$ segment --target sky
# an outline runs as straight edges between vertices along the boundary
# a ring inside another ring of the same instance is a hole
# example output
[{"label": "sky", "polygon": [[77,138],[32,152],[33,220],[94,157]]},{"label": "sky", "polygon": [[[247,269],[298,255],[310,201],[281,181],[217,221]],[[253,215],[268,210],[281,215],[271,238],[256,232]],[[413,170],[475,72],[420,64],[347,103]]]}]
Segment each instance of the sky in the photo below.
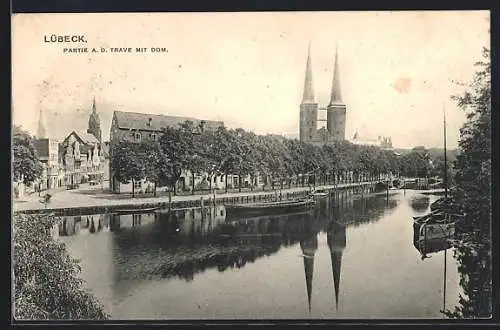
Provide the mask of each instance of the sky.
[{"label": "sky", "polygon": [[[105,140],[109,137],[112,114],[114,110],[184,116],[213,120],[221,120],[230,128],[240,127],[260,134],[273,133],[297,138],[299,127],[299,108],[303,90],[308,44],[310,40],[314,88],[320,107],[326,107],[332,82],[335,52],[337,46],[343,100],[347,105],[346,138],[352,138],[355,132],[363,139],[390,136],[395,147],[410,147],[414,146],[439,147],[443,145],[443,109],[447,109],[447,147],[456,148],[461,125],[465,122],[465,115],[449,97],[464,90],[455,81],[466,82],[471,80],[475,71],[474,63],[481,59],[481,48],[490,44],[489,11],[440,11],[370,12],[171,13],[39,14],[15,14],[12,20],[12,100],[13,124],[19,125],[35,134],[41,110],[49,137],[61,138],[73,129],[86,130],[94,96]],[[52,35],[84,35],[86,43],[43,42]],[[66,48],[108,48],[106,53],[63,53]],[[132,53],[111,53],[110,47],[132,48]],[[165,47],[169,52],[151,53],[150,47]],[[148,47],[148,53],[135,53],[135,47]]]}]

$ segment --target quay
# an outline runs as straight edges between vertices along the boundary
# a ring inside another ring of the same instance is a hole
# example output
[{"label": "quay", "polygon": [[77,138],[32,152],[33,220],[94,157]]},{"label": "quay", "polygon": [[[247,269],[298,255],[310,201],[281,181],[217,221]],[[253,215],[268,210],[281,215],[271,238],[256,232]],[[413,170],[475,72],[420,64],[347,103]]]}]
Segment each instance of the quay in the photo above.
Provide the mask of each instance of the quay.
[{"label": "quay", "polygon": [[[118,209],[139,208],[154,208],[173,209],[197,207],[201,207],[216,204],[225,204],[248,203],[281,199],[285,200],[304,197],[310,192],[313,187],[293,187],[291,188],[278,189],[265,191],[220,193],[212,194],[180,196],[140,197],[121,199],[117,199],[114,195],[102,196],[85,195],[72,191],[62,191],[53,195],[52,200],[46,205],[39,202],[39,197],[35,200],[22,203],[14,202],[14,213],[33,214],[37,214],[52,213],[57,216],[73,216],[104,213],[111,213]],[[338,191],[350,189],[367,189],[375,186],[377,182],[375,181],[363,182],[347,183],[332,185],[319,185],[314,187],[316,189],[321,189],[333,191]]]}]

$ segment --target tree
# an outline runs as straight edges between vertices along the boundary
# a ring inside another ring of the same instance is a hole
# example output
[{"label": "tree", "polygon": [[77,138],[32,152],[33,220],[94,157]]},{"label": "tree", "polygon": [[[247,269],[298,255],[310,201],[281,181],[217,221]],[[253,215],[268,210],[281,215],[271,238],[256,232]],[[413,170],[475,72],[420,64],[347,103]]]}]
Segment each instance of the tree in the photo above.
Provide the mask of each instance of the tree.
[{"label": "tree", "polygon": [[17,215],[14,217],[13,228],[14,313],[15,318],[26,320],[39,320],[43,319],[70,320],[87,319],[98,320],[105,319],[109,317],[97,299],[83,289],[83,280],[79,277],[80,267],[76,260],[69,256],[63,243],[55,241],[51,234],[51,230],[57,223],[53,216]]},{"label": "tree", "polygon": [[121,141],[112,145],[112,151],[111,168],[112,168],[116,179],[121,183],[125,184],[132,181],[132,197],[135,197],[135,180],[142,180],[145,176],[145,159],[142,150],[143,146],[138,143],[125,141]]},{"label": "tree", "polygon": [[184,162],[185,143],[182,142],[183,136],[179,128],[170,126],[163,128],[159,140],[159,144],[163,159],[162,161],[164,165],[163,169],[164,173],[163,177],[165,178],[168,184],[173,187],[174,196],[176,193],[176,184],[181,176]]},{"label": "tree", "polygon": [[38,158],[36,151],[33,145],[33,139],[28,133],[17,126],[14,126],[13,131],[12,143],[13,167],[13,177],[15,181],[30,184],[32,183],[41,177],[43,168],[41,163]]},{"label": "tree", "polygon": [[457,318],[490,317],[492,309],[491,256],[491,113],[491,72],[490,53],[488,49],[483,48],[483,60],[475,64],[479,68],[464,94],[452,96],[459,108],[466,112],[467,120],[460,132],[459,153],[454,163],[456,187],[451,192],[453,199],[457,206],[465,215],[465,220],[461,227],[460,235],[463,240],[456,249],[455,256],[460,262],[460,282],[464,290],[464,297],[460,296],[459,304],[453,312],[445,311],[446,315]]}]

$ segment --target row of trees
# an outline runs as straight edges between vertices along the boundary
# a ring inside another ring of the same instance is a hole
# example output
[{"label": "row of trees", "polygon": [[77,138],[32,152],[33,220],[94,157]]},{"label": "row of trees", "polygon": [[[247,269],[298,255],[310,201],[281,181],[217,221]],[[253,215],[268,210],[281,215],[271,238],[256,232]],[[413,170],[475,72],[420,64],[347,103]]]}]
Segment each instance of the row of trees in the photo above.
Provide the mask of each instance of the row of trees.
[{"label": "row of trees", "polygon": [[178,126],[164,128],[158,142],[147,141],[131,142],[125,139],[111,145],[111,165],[116,179],[123,184],[144,178],[158,186],[169,186],[175,188],[175,184],[182,174],[182,170],[188,170],[193,177],[191,190],[194,194],[194,176],[207,174],[210,187],[214,176],[223,175],[239,175],[239,189],[241,189],[241,177],[250,176],[250,187],[254,188],[258,174],[274,189],[276,182],[281,186],[285,185],[315,183],[331,183],[351,181],[376,180],[388,172],[414,177],[425,177],[432,174],[435,169],[425,148],[417,148],[403,155],[371,146],[354,145],[346,141],[340,141],[330,145],[317,146],[275,135],[260,135],[240,129],[229,129],[222,126],[215,130],[205,129],[203,125],[198,126],[187,120]]}]

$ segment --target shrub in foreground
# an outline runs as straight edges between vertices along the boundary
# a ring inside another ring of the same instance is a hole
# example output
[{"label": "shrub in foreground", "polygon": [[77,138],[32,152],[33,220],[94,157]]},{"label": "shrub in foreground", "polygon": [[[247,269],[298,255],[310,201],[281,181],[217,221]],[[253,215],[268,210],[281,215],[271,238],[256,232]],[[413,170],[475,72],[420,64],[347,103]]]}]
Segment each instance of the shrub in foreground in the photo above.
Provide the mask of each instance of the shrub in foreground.
[{"label": "shrub in foreground", "polygon": [[86,319],[99,320],[109,318],[98,300],[91,294],[83,289],[83,280],[78,276],[81,270],[76,259],[71,258],[67,252],[64,243],[56,241],[52,236],[52,232],[57,220],[52,216],[28,215],[15,215],[13,221],[13,265],[14,287],[14,318],[28,320],[53,319]]}]

